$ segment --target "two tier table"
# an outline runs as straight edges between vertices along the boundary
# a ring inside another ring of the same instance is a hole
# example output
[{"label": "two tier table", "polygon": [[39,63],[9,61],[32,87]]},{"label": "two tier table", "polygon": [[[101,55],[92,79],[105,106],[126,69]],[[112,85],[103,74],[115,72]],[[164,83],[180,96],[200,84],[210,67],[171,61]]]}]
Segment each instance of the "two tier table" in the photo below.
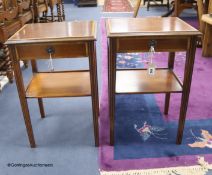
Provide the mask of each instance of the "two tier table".
[{"label": "two tier table", "polygon": [[[197,38],[201,33],[197,30],[177,17],[170,17],[166,18],[156,17],[151,17],[147,18],[117,18],[107,19],[106,26],[108,41],[108,55],[109,97],[110,137],[110,144],[114,145],[114,133],[115,111],[115,95],[122,94],[148,94],[165,93],[165,106],[164,113],[168,114],[170,95],[172,93],[182,93],[180,113],[176,143],[181,144],[182,140],[187,108],[192,78],[193,68],[195,58],[196,42]],[[155,75],[151,76],[147,74],[147,70],[141,69],[116,69],[116,57],[117,53],[144,52],[149,52],[150,46],[154,46],[156,52],[169,52],[169,59],[167,68],[158,68]],[[186,51],[186,59],[184,75],[184,79],[182,83],[173,71],[175,54],[178,51]]]},{"label": "two tier table", "polygon": [[[93,21],[75,21],[73,22],[63,22],[32,24],[27,24],[8,40],[6,44],[8,45],[11,51],[14,70],[18,92],[23,113],[28,136],[31,147],[36,147],[33,131],[31,123],[27,100],[29,98],[37,98],[40,110],[41,116],[43,119],[45,115],[42,98],[74,97],[91,96],[92,101],[93,121],[94,127],[95,145],[98,146],[98,116],[99,112],[98,91],[97,79],[96,58],[96,51],[95,47],[96,37],[96,23]],[[88,58],[89,62],[89,69],[83,70],[57,71],[51,71],[43,72],[39,71],[36,62],[37,59],[49,59],[51,54],[51,59],[62,58],[77,58],[81,57]],[[33,75],[31,80],[27,87],[24,86],[22,74],[19,63],[19,60],[31,60],[32,69]]]}]

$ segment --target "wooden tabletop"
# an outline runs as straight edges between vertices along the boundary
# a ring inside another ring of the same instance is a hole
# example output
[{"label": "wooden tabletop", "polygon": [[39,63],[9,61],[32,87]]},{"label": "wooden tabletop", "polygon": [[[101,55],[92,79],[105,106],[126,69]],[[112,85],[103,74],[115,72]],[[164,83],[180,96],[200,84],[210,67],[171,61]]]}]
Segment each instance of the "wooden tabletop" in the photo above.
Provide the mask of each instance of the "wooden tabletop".
[{"label": "wooden tabletop", "polygon": [[212,16],[208,15],[210,14],[205,14],[203,15],[202,16],[202,20],[207,23],[211,25],[212,25]]},{"label": "wooden tabletop", "polygon": [[6,43],[7,45],[13,44],[34,43],[41,42],[45,42],[66,41],[73,41],[92,40],[96,40],[96,22],[94,21],[74,21],[72,22],[63,22],[45,23],[41,23],[27,24],[24,26],[9,39]]},{"label": "wooden tabletop", "polygon": [[110,37],[114,37],[133,36],[154,36],[175,35],[200,35],[201,33],[196,29],[180,19],[176,17],[149,17],[145,18],[115,18],[107,19],[106,24],[107,32],[107,36]]}]

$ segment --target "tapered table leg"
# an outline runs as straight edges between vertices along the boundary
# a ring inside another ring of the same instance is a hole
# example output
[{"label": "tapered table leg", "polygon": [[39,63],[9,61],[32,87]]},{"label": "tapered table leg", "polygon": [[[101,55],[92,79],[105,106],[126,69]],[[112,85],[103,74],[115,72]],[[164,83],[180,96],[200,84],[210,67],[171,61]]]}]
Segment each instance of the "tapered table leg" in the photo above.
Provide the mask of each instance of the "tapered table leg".
[{"label": "tapered table leg", "polygon": [[89,67],[90,73],[91,91],[92,106],[93,114],[93,118],[94,132],[95,142],[95,146],[99,146],[99,129],[98,125],[99,109],[98,91],[98,87],[97,72],[96,52],[95,45],[94,41],[90,42],[88,44],[89,50],[88,48],[89,60]]},{"label": "tapered table leg", "polygon": [[[40,111],[41,118],[45,118],[45,113],[44,109],[43,102],[42,98],[38,98],[39,109]],[[33,73],[37,73],[38,71],[36,60],[31,60],[32,71]]]},{"label": "tapered table leg", "polygon": [[12,60],[13,58],[14,73],[17,86],[17,88],[21,105],[22,110],[24,118],[26,128],[30,144],[31,147],[34,148],[36,147],[33,131],[31,123],[30,115],[28,107],[27,100],[25,94],[25,89],[21,71],[19,61],[17,58],[16,53],[16,51],[14,47],[13,46],[11,50]]},{"label": "tapered table leg", "polygon": [[183,136],[184,127],[185,123],[187,109],[188,105],[190,90],[192,79],[193,69],[195,57],[196,43],[197,38],[195,37],[191,37],[190,40],[186,57],[186,62],[185,66],[186,68],[184,74],[183,90],[181,102],[180,113],[178,128],[177,138],[176,142],[177,144],[181,144]]},{"label": "tapered table leg", "polygon": [[[165,101],[164,114],[167,115],[169,110],[170,100],[171,93],[166,93],[165,97]],[[176,52],[170,52],[169,54],[168,63],[168,67],[169,69],[173,69],[174,67],[175,53]]]},{"label": "tapered table leg", "polygon": [[109,108],[110,126],[110,145],[114,145],[114,132],[115,114],[115,95],[116,77],[116,40],[114,39],[110,39],[109,44],[109,78],[108,85],[109,83],[108,91],[109,89]]}]

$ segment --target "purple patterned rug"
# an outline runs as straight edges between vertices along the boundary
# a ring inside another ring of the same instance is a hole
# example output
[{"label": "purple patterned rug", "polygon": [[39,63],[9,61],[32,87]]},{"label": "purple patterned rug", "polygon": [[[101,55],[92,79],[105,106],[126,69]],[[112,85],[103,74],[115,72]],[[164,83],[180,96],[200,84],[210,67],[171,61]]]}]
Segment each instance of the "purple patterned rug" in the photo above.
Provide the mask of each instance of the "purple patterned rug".
[{"label": "purple patterned rug", "polygon": [[[201,49],[197,49],[196,54],[196,58],[190,97],[187,115],[187,120],[184,135],[183,144],[179,146],[175,145],[176,129],[179,116],[181,94],[173,94],[171,97],[169,116],[163,117],[164,99],[164,94],[158,95],[120,95],[116,97],[116,109],[115,132],[115,147],[109,146],[109,124],[108,103],[107,60],[107,41],[104,20],[101,20],[102,44],[102,94],[100,104],[100,146],[99,151],[100,171],[119,171],[151,169],[169,167],[190,166],[197,165],[198,156],[203,156],[206,162],[212,163],[212,90],[212,81],[208,81],[212,72],[212,58],[203,58],[201,55]],[[117,54],[117,66],[121,68],[137,68],[145,66],[145,53],[139,54]],[[182,78],[185,62],[185,53],[181,52],[176,54],[175,67],[175,72]],[[162,67],[167,66],[168,57],[168,53],[157,53],[154,59],[158,67]]]}]

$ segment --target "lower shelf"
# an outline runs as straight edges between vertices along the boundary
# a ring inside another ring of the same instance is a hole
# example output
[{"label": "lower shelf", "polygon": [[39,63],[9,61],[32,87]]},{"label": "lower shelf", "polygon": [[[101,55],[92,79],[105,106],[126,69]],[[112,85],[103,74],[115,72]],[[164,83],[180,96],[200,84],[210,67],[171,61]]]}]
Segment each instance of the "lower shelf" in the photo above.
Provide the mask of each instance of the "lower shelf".
[{"label": "lower shelf", "polygon": [[90,76],[89,72],[53,72],[49,73],[38,73],[34,75],[30,83],[27,88],[26,92],[26,96],[29,98],[34,98],[63,97],[70,97],[85,96],[89,96],[91,95]]},{"label": "lower shelf", "polygon": [[182,92],[182,87],[180,83],[174,74],[175,73],[171,70],[165,69],[157,69],[155,75],[153,76],[148,75],[147,70],[120,70],[116,71],[116,93],[119,94],[123,93],[128,94],[135,94],[156,93],[177,92]]}]

